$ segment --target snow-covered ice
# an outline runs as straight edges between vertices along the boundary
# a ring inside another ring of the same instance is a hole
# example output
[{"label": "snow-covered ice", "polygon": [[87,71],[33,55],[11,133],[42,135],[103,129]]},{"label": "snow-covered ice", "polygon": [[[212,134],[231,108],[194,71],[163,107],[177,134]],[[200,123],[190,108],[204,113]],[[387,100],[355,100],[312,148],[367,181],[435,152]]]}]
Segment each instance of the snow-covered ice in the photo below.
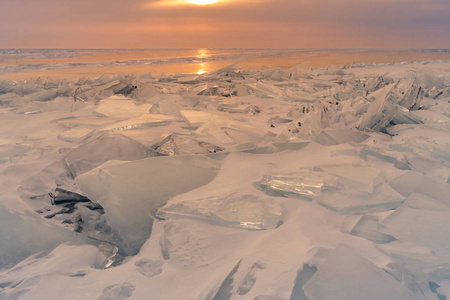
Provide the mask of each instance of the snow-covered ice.
[{"label": "snow-covered ice", "polygon": [[[441,300],[450,296],[450,133],[450,61],[420,63],[369,64],[313,69],[305,62],[290,69],[243,70],[234,64],[209,74],[103,76],[95,79],[18,81],[0,80],[0,299],[275,299],[309,300],[394,299]],[[11,71],[31,66],[10,66]]]}]

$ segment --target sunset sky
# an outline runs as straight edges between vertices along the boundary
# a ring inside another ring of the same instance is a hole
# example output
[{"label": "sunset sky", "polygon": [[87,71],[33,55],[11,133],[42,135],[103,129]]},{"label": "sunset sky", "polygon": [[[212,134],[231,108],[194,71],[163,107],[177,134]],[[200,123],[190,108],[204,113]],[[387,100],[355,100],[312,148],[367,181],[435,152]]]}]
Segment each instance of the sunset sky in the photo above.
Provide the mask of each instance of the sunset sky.
[{"label": "sunset sky", "polygon": [[202,47],[217,48],[400,48],[450,48],[450,0],[445,0],[233,0],[220,0],[210,5],[197,5],[184,0],[9,0],[0,0],[0,48],[198,48]]}]

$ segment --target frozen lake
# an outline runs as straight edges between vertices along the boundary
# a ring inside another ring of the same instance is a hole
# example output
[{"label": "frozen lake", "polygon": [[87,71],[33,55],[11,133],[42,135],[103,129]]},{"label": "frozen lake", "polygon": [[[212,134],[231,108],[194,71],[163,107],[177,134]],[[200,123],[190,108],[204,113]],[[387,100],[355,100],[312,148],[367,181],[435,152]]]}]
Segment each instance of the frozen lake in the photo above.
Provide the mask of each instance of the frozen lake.
[{"label": "frozen lake", "polygon": [[440,51],[412,51],[212,50],[0,50],[0,278],[0,299],[166,299],[351,300],[370,299],[441,300],[450,296],[450,52]]}]

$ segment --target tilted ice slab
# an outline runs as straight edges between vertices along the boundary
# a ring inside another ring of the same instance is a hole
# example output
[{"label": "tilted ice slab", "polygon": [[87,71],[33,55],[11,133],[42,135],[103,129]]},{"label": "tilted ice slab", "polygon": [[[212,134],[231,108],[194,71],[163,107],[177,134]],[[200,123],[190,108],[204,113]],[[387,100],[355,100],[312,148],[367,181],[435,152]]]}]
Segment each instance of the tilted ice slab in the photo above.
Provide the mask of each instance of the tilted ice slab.
[{"label": "tilted ice slab", "polygon": [[109,98],[101,101],[97,108],[93,111],[101,116],[107,117],[130,118],[137,117],[143,114],[148,114],[153,104],[145,103],[140,105],[136,105],[132,99],[122,96],[112,96]]},{"label": "tilted ice slab", "polygon": [[74,177],[84,173],[100,165],[109,160],[135,160],[157,155],[154,151],[135,141],[125,136],[114,133],[107,133],[99,137],[82,145],[68,153],[64,158],[65,163]]},{"label": "tilted ice slab", "polygon": [[164,204],[169,198],[202,186],[209,182],[216,176],[220,166],[220,162],[203,155],[156,157],[116,164],[108,163],[76,178],[76,183],[83,192],[93,201],[98,203],[104,207],[107,221],[110,226],[122,240],[121,248],[128,254],[136,254],[145,241],[150,236],[153,220],[152,215],[155,209]]},{"label": "tilted ice slab", "polygon": [[412,292],[391,276],[368,260],[364,258],[348,246],[341,245],[329,254],[327,259],[324,263],[319,265],[318,269],[303,287],[304,292],[309,300],[359,300],[363,299],[372,300],[413,300],[418,299]]},{"label": "tilted ice slab", "polygon": [[195,218],[207,221],[217,222],[225,226],[242,228],[247,229],[273,229],[277,227],[281,219],[282,208],[274,200],[253,195],[240,195],[232,194],[224,197],[209,197],[201,199],[185,200],[179,200],[175,202],[170,202],[166,205],[157,211],[157,216],[163,218],[169,218],[175,216],[182,217]]}]

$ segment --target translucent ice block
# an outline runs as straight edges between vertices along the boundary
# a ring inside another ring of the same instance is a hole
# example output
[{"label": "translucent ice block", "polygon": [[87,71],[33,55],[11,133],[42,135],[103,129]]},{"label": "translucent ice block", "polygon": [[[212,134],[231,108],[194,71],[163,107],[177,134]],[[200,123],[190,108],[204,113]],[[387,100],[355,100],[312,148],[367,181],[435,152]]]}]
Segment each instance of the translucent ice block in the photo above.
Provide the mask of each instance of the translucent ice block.
[{"label": "translucent ice block", "polygon": [[165,203],[169,198],[204,185],[213,179],[219,170],[219,162],[202,155],[182,156],[154,157],[120,164],[102,166],[76,178],[76,182],[82,192],[93,201],[98,203],[104,207],[107,221],[111,227],[123,241],[120,246],[129,254],[136,254],[150,234],[153,220],[152,215],[155,209]]},{"label": "translucent ice block", "polygon": [[260,183],[260,188],[267,193],[271,195],[280,195],[288,197],[298,197],[307,200],[311,200],[320,194],[324,185],[324,178],[318,175],[303,173],[292,173],[290,174],[276,174],[264,176]]}]

